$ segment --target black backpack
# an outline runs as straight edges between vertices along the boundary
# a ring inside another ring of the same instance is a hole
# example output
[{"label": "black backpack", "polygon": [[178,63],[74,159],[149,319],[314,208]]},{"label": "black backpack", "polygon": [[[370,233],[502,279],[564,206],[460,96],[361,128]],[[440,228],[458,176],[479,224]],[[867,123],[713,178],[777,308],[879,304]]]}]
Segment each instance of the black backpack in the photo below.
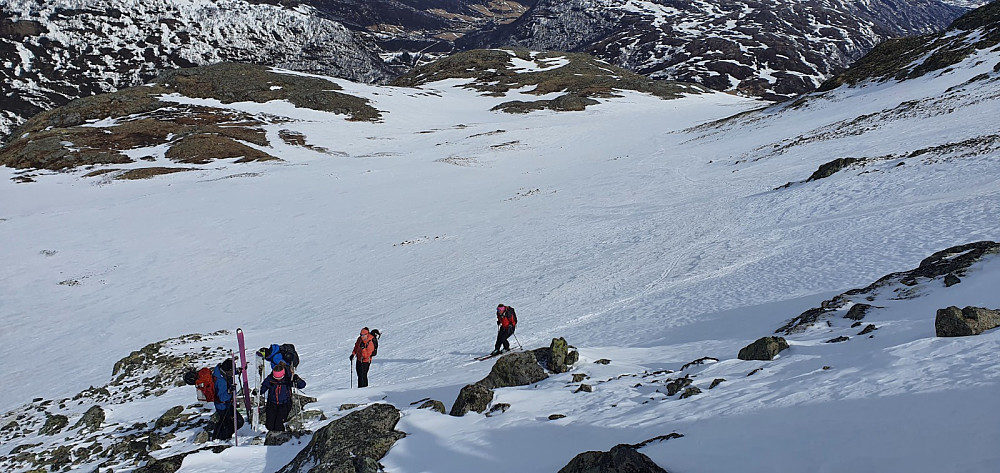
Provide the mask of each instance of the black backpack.
[{"label": "black backpack", "polygon": [[284,362],[294,368],[296,368],[299,364],[300,359],[293,344],[274,344],[260,349],[259,352],[265,360],[274,363],[275,354],[280,354],[279,360]]}]

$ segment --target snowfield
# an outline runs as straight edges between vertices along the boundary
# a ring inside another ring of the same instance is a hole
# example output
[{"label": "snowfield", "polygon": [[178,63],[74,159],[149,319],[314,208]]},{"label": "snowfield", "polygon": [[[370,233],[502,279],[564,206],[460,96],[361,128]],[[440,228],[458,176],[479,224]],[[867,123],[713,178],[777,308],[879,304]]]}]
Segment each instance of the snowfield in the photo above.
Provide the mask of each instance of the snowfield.
[{"label": "snowfield", "polygon": [[[275,163],[214,163],[195,170],[132,182],[81,176],[90,170],[41,175],[36,183],[13,184],[13,170],[0,168],[0,359],[6,360],[0,410],[8,411],[39,397],[65,397],[108,382],[114,362],[152,341],[243,327],[250,349],[273,343],[295,343],[315,406],[334,417],[341,403],[389,402],[404,411],[397,429],[407,433],[381,462],[389,472],[557,471],[577,454],[678,432],[684,436],[654,443],[639,450],[670,472],[860,471],[991,472],[999,465],[1000,415],[993,405],[1000,393],[1000,330],[963,338],[935,338],[934,312],[949,305],[1000,308],[1000,256],[987,257],[951,288],[928,280],[909,299],[880,295],[865,323],[878,326],[868,337],[840,315],[787,339],[792,347],[770,362],[737,360],[739,349],[834,295],[914,267],[937,250],[980,240],[1000,241],[1000,150],[988,142],[976,152],[919,150],[998,133],[996,52],[939,75],[836,92],[711,124],[764,104],[727,94],[693,95],[670,102],[628,91],[581,112],[490,113],[497,103],[536,96],[481,97],[454,79],[411,90],[331,80],[385,112],[379,123],[358,122],[280,102],[223,104],[175,95],[163,101],[201,103],[269,116]],[[528,349],[547,345],[562,336],[582,354],[573,370],[527,387],[497,389],[495,401],[512,405],[503,415],[451,417],[410,406],[428,396],[451,406],[461,387],[486,376],[492,364],[471,359],[493,349],[496,304],[515,306],[520,320],[516,341]],[[181,472],[274,472],[286,464],[304,444],[248,446],[187,456]],[[106,406],[110,422],[151,422],[171,406],[194,403],[194,390],[185,385],[145,400]],[[384,333],[367,390],[349,389],[351,347],[362,325]],[[703,393],[683,400],[663,393],[662,382],[702,356],[718,359],[686,369]],[[816,181],[804,182],[819,166],[840,157],[877,158]],[[302,133],[309,147],[289,145],[277,137],[282,129]],[[586,374],[594,392],[576,392],[573,374]],[[161,148],[135,151],[171,167]],[[235,336],[218,336],[209,341],[235,349]],[[34,438],[0,447],[5,454]],[[901,103],[935,103],[926,110]],[[837,336],[851,337],[844,343],[823,343]],[[993,80],[966,81],[985,72]]]}]

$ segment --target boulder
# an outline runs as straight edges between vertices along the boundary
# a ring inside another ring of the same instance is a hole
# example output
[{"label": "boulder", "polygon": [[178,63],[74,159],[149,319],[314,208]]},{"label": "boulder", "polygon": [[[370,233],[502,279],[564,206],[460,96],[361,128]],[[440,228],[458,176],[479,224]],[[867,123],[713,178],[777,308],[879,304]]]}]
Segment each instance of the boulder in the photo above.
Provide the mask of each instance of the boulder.
[{"label": "boulder", "polygon": [[738,358],[742,360],[757,360],[770,361],[782,350],[789,348],[786,340],[782,337],[762,337],[739,351]]},{"label": "boulder", "polygon": [[568,348],[568,344],[564,338],[560,337],[561,338],[553,338],[550,345],[550,356],[548,361],[547,368],[554,373],[562,373],[568,371],[567,362]]},{"label": "boulder", "polygon": [[977,335],[985,331],[1000,326],[1000,311],[968,306],[963,309],[954,306],[937,310],[935,322],[936,335],[940,337],[951,337]]},{"label": "boulder", "polygon": [[558,471],[558,473],[668,473],[664,469],[655,464],[652,460],[629,445],[622,444],[614,447],[608,452],[590,451],[582,453],[573,458],[568,464]]},{"label": "boulder", "polygon": [[507,354],[498,359],[488,376],[479,382],[490,389],[498,388],[530,385],[545,379],[549,376],[538,363],[535,354],[530,351]]},{"label": "boulder", "polygon": [[961,279],[953,273],[948,273],[944,278],[944,283],[946,287],[950,287],[956,284],[961,283]]},{"label": "boulder", "polygon": [[309,473],[374,472],[379,470],[378,460],[385,456],[394,443],[406,435],[394,429],[400,418],[400,412],[394,407],[387,404],[374,404],[333,421],[315,432],[308,445],[296,455],[292,461],[281,469],[278,473]]},{"label": "boulder", "polygon": [[101,407],[96,405],[88,409],[81,418],[74,426],[74,428],[81,428],[81,432],[91,432],[99,430],[101,425],[106,419],[105,413]]},{"label": "boulder", "polygon": [[175,406],[168,410],[156,420],[155,425],[156,428],[161,429],[173,424],[177,421],[184,408],[183,406]]},{"label": "boulder", "polygon": [[510,403],[499,403],[492,406],[485,416],[490,417],[495,416],[503,413],[507,411],[510,407]]},{"label": "boulder", "polygon": [[63,415],[50,415],[46,412],[46,420],[43,426],[38,433],[45,435],[53,435],[63,430],[68,424],[68,418]]},{"label": "boulder", "polygon": [[857,321],[862,320],[866,316],[868,312],[872,307],[871,305],[862,303],[852,305],[844,317],[850,319]]},{"label": "boulder", "polygon": [[490,388],[479,382],[463,387],[450,412],[451,416],[463,416],[469,412],[474,411],[480,413],[484,412],[493,398],[494,394]]}]

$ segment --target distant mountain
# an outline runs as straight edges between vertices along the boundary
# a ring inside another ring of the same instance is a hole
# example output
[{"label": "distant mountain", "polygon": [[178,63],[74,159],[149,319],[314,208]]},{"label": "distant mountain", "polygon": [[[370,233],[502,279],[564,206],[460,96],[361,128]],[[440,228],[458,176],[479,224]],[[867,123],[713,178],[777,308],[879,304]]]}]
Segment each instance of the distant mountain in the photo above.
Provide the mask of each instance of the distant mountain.
[{"label": "distant mountain", "polygon": [[536,0],[502,1],[482,0],[306,0],[301,2],[313,6],[320,12],[352,29],[371,33],[385,50],[390,52],[403,51],[452,52],[453,41],[467,33],[508,23],[518,18],[538,1]]},{"label": "distant mountain", "polygon": [[692,2],[625,0],[542,0],[515,22],[462,39],[459,44],[469,47],[520,46],[535,50],[586,51],[609,62],[651,77],[696,82],[717,90],[734,91],[775,100],[791,97],[811,90],[886,39],[940,31],[967,9],[933,0],[874,0],[863,2],[840,0],[821,1],[697,0]]},{"label": "distant mountain", "polygon": [[141,84],[153,78],[162,70],[232,61],[269,65],[369,82],[384,80],[391,72],[380,58],[375,44],[334,21],[323,17],[307,4],[293,8],[241,0],[155,0],[140,2],[124,0],[90,0],[75,2],[60,0],[11,0],[0,3],[0,59],[5,64],[0,70],[0,82],[5,92],[0,99],[0,139],[31,115],[66,103],[73,99]]}]

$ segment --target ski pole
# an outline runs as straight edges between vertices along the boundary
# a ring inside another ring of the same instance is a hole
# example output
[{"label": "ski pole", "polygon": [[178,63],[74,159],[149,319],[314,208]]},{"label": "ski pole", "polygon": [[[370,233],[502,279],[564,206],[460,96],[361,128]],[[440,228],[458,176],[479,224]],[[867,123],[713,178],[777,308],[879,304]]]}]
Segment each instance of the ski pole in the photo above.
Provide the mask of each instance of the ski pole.
[{"label": "ski pole", "polygon": [[516,336],[516,334],[512,334],[514,333],[511,334],[514,336],[516,343],[517,341],[518,347],[519,349],[523,349],[523,348]]},{"label": "ski pole", "polygon": [[354,363],[353,365],[353,360],[349,360],[351,373],[350,376],[349,380],[350,384],[350,388],[354,389],[353,388],[353,369]]},{"label": "ski pole", "polygon": [[238,446],[238,411],[236,407],[236,397],[237,393],[235,390],[237,380],[236,373],[236,356],[231,351],[233,366],[233,373],[232,382],[233,392],[230,400],[233,411],[233,421],[234,431],[233,435],[234,441],[234,446]]}]

